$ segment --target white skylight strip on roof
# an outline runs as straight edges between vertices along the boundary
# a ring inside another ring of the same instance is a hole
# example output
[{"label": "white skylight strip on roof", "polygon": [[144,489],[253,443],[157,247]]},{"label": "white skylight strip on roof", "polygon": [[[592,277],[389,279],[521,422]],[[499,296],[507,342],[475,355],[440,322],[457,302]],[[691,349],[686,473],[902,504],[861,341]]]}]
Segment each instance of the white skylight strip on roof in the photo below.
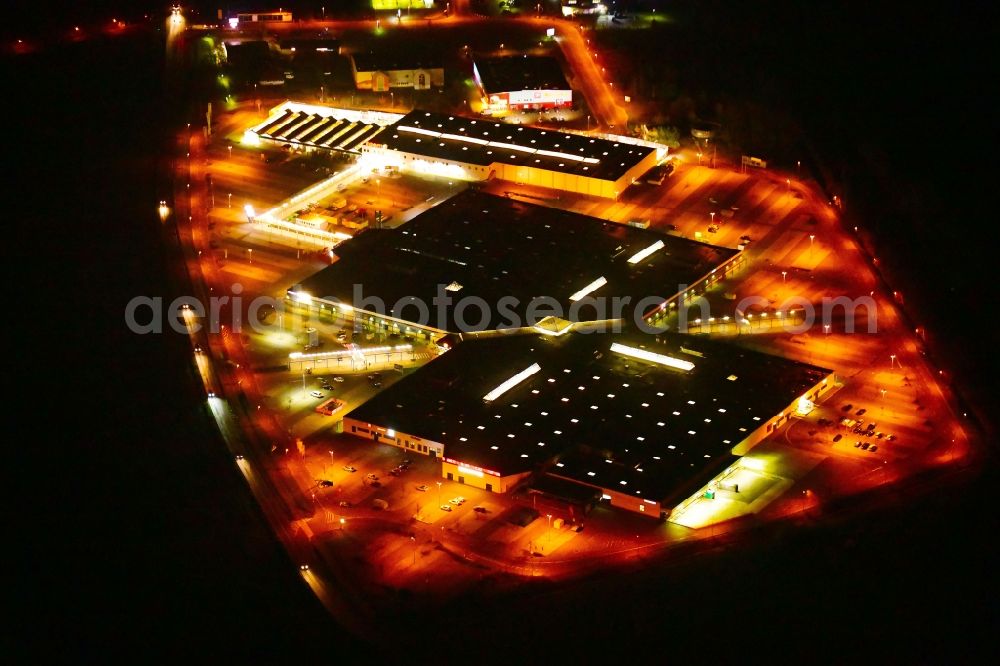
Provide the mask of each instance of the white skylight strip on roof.
[{"label": "white skylight strip on roof", "polygon": [[628,259],[628,263],[635,264],[645,259],[665,246],[663,240],[659,240],[648,247],[638,252]]},{"label": "white skylight strip on roof", "polygon": [[530,153],[535,153],[537,149],[522,146],[515,144],[506,143],[500,142],[490,142],[487,144],[491,147],[508,149],[513,150]]},{"label": "white skylight strip on roof", "polygon": [[488,145],[490,142],[486,140],[468,136],[445,133],[439,135],[441,139],[445,139],[481,145]]},{"label": "white skylight strip on roof", "polygon": [[536,154],[557,158],[583,162],[586,158],[576,155],[554,151],[539,149]]},{"label": "white skylight strip on roof", "polygon": [[577,155],[555,151],[542,150],[510,143],[500,142],[493,142],[473,137],[439,132],[411,126],[395,126],[398,131],[420,134],[442,139],[487,146],[495,148],[513,150],[528,153],[592,164],[598,164],[600,160],[590,157],[584,157]]},{"label": "white skylight strip on roof", "polygon": [[692,362],[675,358],[661,354],[623,345],[619,343],[612,343],[611,347],[611,351],[639,359],[681,370],[688,371],[692,370],[695,366]]},{"label": "white skylight strip on roof", "polygon": [[442,133],[415,127],[407,126],[396,126],[399,131],[422,134],[435,137],[440,137]]},{"label": "white skylight strip on roof", "polygon": [[529,377],[540,371],[540,367],[536,362],[525,369],[509,378],[495,388],[483,397],[483,401],[490,402],[496,399]]},{"label": "white skylight strip on roof", "polygon": [[608,283],[604,276],[602,276],[586,286],[582,289],[576,292],[569,297],[571,301],[578,301]]}]

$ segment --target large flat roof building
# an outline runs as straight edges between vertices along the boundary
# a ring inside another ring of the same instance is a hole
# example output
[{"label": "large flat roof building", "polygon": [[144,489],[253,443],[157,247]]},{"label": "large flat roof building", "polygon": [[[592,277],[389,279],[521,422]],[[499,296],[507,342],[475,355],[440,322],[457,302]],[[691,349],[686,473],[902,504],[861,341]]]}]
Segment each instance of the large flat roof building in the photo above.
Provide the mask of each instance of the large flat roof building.
[{"label": "large flat roof building", "polygon": [[377,91],[387,91],[393,88],[412,88],[418,90],[444,86],[444,69],[439,59],[431,57],[414,58],[408,57],[402,52],[359,52],[351,55],[352,69],[356,88]]},{"label": "large flat roof building", "polygon": [[[538,327],[541,333],[566,333],[574,322],[635,321],[636,308],[640,316],[681,298],[690,284],[701,290],[739,267],[743,255],[738,251],[565,211],[468,190],[424,212],[393,230],[370,230],[338,246],[335,262],[291,289],[291,300],[340,313],[342,303],[351,306],[354,316],[393,333],[407,327],[440,334]],[[426,305],[426,312],[408,302],[411,298]],[[443,296],[451,299],[451,305],[437,306]],[[361,287],[361,298],[356,298],[355,285]]]},{"label": "large flat roof building", "polygon": [[370,141],[364,148],[365,155],[376,166],[391,165],[406,171],[473,181],[493,178],[608,198],[617,198],[629,185],[665,157],[667,149],[636,142],[625,137],[615,140],[584,135],[416,110],[409,113],[375,141]]},{"label": "large flat roof building", "polygon": [[560,108],[572,106],[573,100],[572,90],[565,77],[558,60],[550,56],[523,56],[508,57],[477,57],[473,65],[473,76],[489,108],[493,111]]},{"label": "large flat roof building", "polygon": [[496,492],[507,492],[529,476],[546,474],[597,490],[613,505],[659,518],[690,496],[792,417],[801,400],[814,402],[834,384],[829,370],[693,336],[632,334],[572,334],[560,337],[526,335],[486,338],[462,343],[351,412],[344,420],[344,431],[441,458],[443,477]]},{"label": "large flat roof building", "polygon": [[365,143],[376,137],[390,125],[400,119],[402,115],[375,111],[359,111],[291,101],[286,101],[272,108],[267,119],[244,132],[243,142],[253,144],[263,141],[305,149],[317,149],[358,154]]}]

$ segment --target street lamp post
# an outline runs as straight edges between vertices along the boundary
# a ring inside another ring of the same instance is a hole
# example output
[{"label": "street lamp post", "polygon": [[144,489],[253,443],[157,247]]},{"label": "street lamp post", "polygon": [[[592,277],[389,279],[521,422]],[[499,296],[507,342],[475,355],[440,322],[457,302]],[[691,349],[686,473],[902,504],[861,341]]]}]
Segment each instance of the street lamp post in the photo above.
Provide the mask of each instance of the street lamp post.
[{"label": "street lamp post", "polygon": [[231,208],[231,201],[232,193],[229,193],[228,196],[228,207]]},{"label": "street lamp post", "polygon": [[714,217],[716,213],[713,211],[714,212],[710,212],[711,224],[714,225]]},{"label": "street lamp post", "polygon": [[441,490],[442,482],[438,481],[437,483],[436,481],[438,488],[438,500],[440,506],[441,504]]},{"label": "street lamp post", "polygon": [[781,271],[781,274],[783,279],[783,283],[785,283],[787,274],[787,271]]},{"label": "street lamp post", "polygon": [[890,355],[891,367],[894,367],[896,356],[896,354],[892,354]]}]

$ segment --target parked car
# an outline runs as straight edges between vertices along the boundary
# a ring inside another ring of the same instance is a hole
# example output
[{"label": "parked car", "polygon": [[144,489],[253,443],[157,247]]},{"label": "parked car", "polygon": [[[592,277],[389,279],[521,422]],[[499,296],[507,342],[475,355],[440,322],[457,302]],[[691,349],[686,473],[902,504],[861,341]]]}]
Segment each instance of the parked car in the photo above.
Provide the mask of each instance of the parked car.
[{"label": "parked car", "polygon": [[448,512],[452,511],[452,507],[450,505],[446,504],[442,504],[441,506],[440,504],[440,510]]},{"label": "parked car", "polygon": [[346,501],[339,501],[339,506],[343,508],[352,508],[353,506],[352,502]]},{"label": "parked car", "polygon": [[417,491],[425,492],[429,490],[428,486],[422,484],[415,487]]},{"label": "parked car", "polygon": [[316,398],[321,399],[325,397],[325,393],[324,395],[321,391],[312,391],[311,390],[310,395]]},{"label": "parked car", "polygon": [[357,471],[357,470],[358,469],[353,466],[349,465],[343,467],[343,470],[347,472],[353,473]]}]

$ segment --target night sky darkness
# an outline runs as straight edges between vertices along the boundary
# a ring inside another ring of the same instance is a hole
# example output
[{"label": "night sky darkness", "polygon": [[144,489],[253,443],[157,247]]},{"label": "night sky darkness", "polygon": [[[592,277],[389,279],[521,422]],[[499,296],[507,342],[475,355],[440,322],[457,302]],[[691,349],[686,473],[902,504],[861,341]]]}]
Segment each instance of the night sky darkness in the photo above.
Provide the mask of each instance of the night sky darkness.
[{"label": "night sky darkness", "polygon": [[[146,37],[55,46],[30,56],[3,56],[6,108],[24,120],[6,139],[7,219],[9,321],[19,341],[9,381],[23,397],[10,407],[12,471],[8,570],[11,614],[4,653],[24,658],[122,655],[148,661],[195,656],[287,662],[305,657],[339,662],[363,651],[327,618],[270,532],[203,409],[186,341],[178,336],[136,337],[123,329],[123,305],[135,294],[175,294],[154,204],[168,193],[161,161],[172,102],[163,98],[162,45]],[[848,201],[850,215],[873,234],[873,241],[940,346],[939,358],[966,373],[966,386],[985,387],[987,328],[953,324],[993,287],[988,270],[994,218],[985,164],[994,113],[973,93],[994,84],[983,32],[989,24],[979,8],[920,10],[912,3],[732,2],[683,0],[659,5],[676,13],[699,39],[681,38],[711,97],[768,90],[800,124],[821,170]],[[886,509],[859,524],[827,526],[768,535],[752,545],[662,573],[645,573],[537,600],[517,598],[479,612],[495,613],[493,641],[513,645],[507,656],[591,655],[602,641],[621,641],[623,655],[654,645],[679,655],[716,655],[738,627],[742,649],[765,645],[823,662],[853,655],[931,658],[935,654],[976,654],[996,625],[996,590],[985,582],[994,557],[987,546],[998,521],[991,497],[997,475],[992,463],[964,488]],[[2,27],[4,34],[59,31],[113,11],[82,17],[76,3],[38,5],[20,1],[22,21]],[[388,640],[371,654],[416,658],[442,649],[422,642],[400,645]],[[989,408],[995,398],[980,387],[975,400]],[[452,635],[450,655],[472,638]]]}]

